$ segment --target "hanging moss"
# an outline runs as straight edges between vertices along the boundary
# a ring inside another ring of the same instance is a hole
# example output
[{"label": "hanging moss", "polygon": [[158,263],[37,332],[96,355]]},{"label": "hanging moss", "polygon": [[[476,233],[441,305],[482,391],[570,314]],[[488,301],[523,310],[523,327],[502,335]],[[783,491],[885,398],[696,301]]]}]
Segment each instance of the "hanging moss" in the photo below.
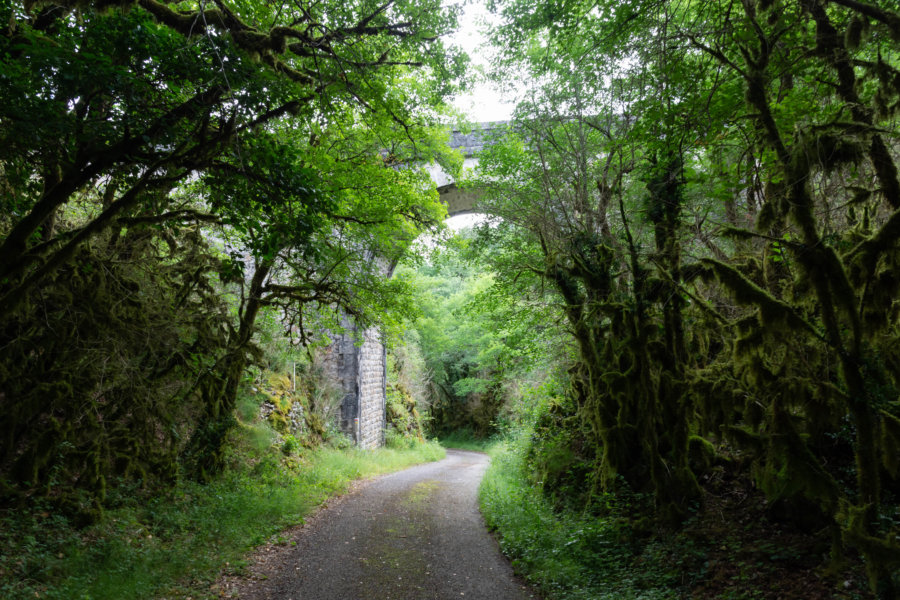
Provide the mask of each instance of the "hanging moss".
[{"label": "hanging moss", "polygon": [[749,280],[733,267],[712,259],[703,259],[702,262],[714,271],[718,280],[732,293],[739,304],[748,304],[758,307],[761,321],[765,325],[775,328],[785,324],[792,329],[805,330],[813,334],[818,335],[814,327],[803,319],[791,306],[779,300]]},{"label": "hanging moss", "polygon": [[164,230],[133,229],[79,250],[71,262],[37,287],[11,317],[0,324],[0,371],[7,418],[0,423],[0,476],[10,483],[10,501],[19,494],[41,494],[63,502],[73,488],[92,497],[98,506],[104,501],[110,482],[116,479],[164,483],[176,479],[181,469],[179,457],[192,433],[193,418],[204,410],[205,396],[191,384],[212,366],[224,340],[221,324],[226,312],[206,279],[215,261],[196,231],[165,232],[179,241],[175,246],[160,243]]},{"label": "hanging moss", "polygon": [[889,412],[885,411],[881,411],[881,435],[882,457],[883,464],[887,471],[892,477],[897,478],[900,473],[900,418]]}]

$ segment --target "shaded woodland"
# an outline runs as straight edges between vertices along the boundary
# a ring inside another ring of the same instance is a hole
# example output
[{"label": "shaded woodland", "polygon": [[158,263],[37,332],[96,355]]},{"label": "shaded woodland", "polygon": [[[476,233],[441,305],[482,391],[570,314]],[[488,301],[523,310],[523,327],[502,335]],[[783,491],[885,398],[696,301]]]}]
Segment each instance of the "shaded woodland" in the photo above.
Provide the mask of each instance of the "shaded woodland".
[{"label": "shaded woodland", "polygon": [[389,167],[433,160],[444,152],[439,117],[444,96],[456,86],[465,58],[439,38],[455,24],[457,10],[431,2],[286,3],[281,8],[261,2],[62,1],[5,3],[0,13],[0,306],[0,496],[11,506],[45,498],[89,521],[98,515],[111,485],[168,486],[183,477],[208,480],[221,470],[227,437],[234,426],[237,394],[263,360],[255,331],[262,314],[277,315],[294,344],[317,342],[328,327],[338,331],[341,315],[390,329],[390,313],[410,300],[369,258],[375,254],[389,260],[403,251],[405,241],[439,222],[444,213],[424,172]]},{"label": "shaded woodland", "polygon": [[900,183],[897,172],[900,95],[900,14],[893,3],[842,0],[673,2],[497,3],[493,44],[509,50],[493,63],[500,82],[529,81],[508,132],[484,152],[471,184],[487,190],[482,209],[496,219],[479,229],[480,258],[490,264],[498,287],[512,298],[549,297],[573,346],[565,398],[551,405],[537,422],[530,465],[546,494],[589,509],[607,493],[649,495],[655,522],[679,524],[697,514],[710,499],[711,482],[726,476],[749,477],[776,512],[828,537],[832,564],[861,555],[873,590],[881,598],[897,597],[900,412],[900,348],[898,330]]},{"label": "shaded woodland", "polygon": [[[864,565],[872,595],[897,598],[900,542],[900,12],[892,0],[645,0],[487,3],[498,21],[489,34],[497,50],[490,76],[520,100],[510,126],[481,153],[479,167],[464,183],[482,191],[480,210],[488,216],[461,253],[489,275],[445,281],[427,267],[386,280],[373,256],[395,263],[419,233],[436,226],[446,214],[426,174],[407,166],[436,160],[455,173],[460,161],[444,149],[443,102],[459,85],[467,60],[440,37],[454,28],[459,7],[432,1],[291,3],[49,0],[0,8],[0,403],[0,497],[7,508],[42,500],[86,523],[100,517],[111,490],[130,485],[162,490],[183,479],[211,482],[222,471],[241,393],[265,358],[259,348],[259,321],[277,318],[295,343],[311,343],[347,315],[398,340],[389,405],[395,435],[420,438],[423,424],[437,431],[467,427],[477,434],[523,432],[525,475],[559,511],[579,511],[582,525],[616,523],[616,551],[638,546],[654,532],[679,530],[741,485],[764,497],[766,515],[801,528],[816,540],[816,569],[839,574],[848,562]],[[438,295],[462,326],[442,324]],[[415,335],[406,317],[419,314]]]}]

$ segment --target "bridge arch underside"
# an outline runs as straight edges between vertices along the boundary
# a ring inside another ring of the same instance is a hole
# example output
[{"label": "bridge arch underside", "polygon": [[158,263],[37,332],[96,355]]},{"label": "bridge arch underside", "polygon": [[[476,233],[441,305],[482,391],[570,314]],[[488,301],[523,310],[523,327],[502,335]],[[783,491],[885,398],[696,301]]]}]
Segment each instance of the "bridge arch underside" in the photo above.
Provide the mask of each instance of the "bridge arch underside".
[{"label": "bridge arch underside", "polygon": [[[339,428],[360,448],[375,448],[383,445],[385,440],[387,370],[386,349],[376,328],[361,330],[347,317],[344,323],[345,333],[333,335],[333,342],[326,351],[326,368],[334,380],[340,384],[343,396],[338,417]],[[459,189],[453,181],[437,187],[441,199],[447,207],[449,217],[477,212],[474,207],[478,198],[477,191]],[[392,277],[396,263],[384,261],[385,277]]]},{"label": "bridge arch underside", "polygon": [[474,207],[478,197],[477,191],[471,190],[461,190],[454,182],[437,188],[442,202],[447,206],[448,216],[449,217],[476,212]]}]

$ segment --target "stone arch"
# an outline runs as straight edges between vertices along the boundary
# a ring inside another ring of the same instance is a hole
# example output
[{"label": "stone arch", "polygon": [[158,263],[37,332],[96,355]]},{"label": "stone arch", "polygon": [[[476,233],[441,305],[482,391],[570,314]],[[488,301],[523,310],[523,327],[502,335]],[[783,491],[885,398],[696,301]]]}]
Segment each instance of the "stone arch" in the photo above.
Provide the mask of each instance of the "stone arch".
[{"label": "stone arch", "polygon": [[[353,323],[348,320],[343,324],[347,332],[336,337],[330,349],[327,361],[332,374],[340,383],[344,396],[342,401],[338,424],[341,430],[351,438],[356,445],[362,448],[375,448],[383,445],[386,420],[386,403],[387,371],[386,350],[379,331],[375,327],[361,332]],[[450,175],[437,165],[431,165],[428,170],[442,200],[448,208],[448,216],[472,213],[478,196],[477,191],[460,189]],[[476,153],[484,148],[494,131],[504,126],[505,122],[480,123],[469,133],[452,131],[449,146],[462,152],[464,156],[464,168],[471,168],[477,165]],[[393,271],[393,264],[387,267],[386,277]],[[362,345],[355,343],[358,338],[362,339]]]}]

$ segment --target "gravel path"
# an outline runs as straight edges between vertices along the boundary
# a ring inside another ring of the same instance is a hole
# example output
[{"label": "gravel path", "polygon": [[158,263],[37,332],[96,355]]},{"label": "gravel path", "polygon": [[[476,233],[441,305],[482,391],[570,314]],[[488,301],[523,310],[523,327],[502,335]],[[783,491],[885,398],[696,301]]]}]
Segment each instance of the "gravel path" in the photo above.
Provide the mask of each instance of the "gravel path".
[{"label": "gravel path", "polygon": [[444,460],[412,468],[374,480],[322,510],[308,524],[292,533],[290,544],[262,549],[251,578],[226,582],[230,596],[250,600],[463,600],[521,600],[538,597],[519,582],[486,529],[477,506],[477,488],[489,461],[483,453],[449,450]]}]

